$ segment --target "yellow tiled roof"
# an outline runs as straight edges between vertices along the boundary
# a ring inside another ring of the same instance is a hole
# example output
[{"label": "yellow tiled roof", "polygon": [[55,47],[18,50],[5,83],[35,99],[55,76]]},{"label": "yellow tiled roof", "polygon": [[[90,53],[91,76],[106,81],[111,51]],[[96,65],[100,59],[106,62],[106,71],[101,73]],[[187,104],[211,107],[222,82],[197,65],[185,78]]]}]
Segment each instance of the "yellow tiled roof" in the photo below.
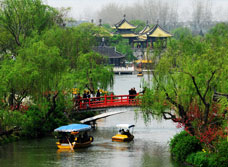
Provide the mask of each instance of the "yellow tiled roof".
[{"label": "yellow tiled roof", "polygon": [[118,28],[119,29],[135,29],[136,27],[130,24],[126,21],[122,23]]},{"label": "yellow tiled roof", "polygon": [[139,35],[137,40],[139,41],[143,41],[147,40],[147,35],[145,34],[141,35]]},{"label": "yellow tiled roof", "polygon": [[171,37],[173,36],[169,33],[165,31],[157,25],[154,30],[150,31],[152,32],[147,35],[150,37]]},{"label": "yellow tiled roof", "polygon": [[131,33],[129,34],[119,34],[123,37],[136,37],[139,36],[133,33]]},{"label": "yellow tiled roof", "polygon": [[147,24],[146,28],[145,26],[143,30],[139,32],[139,34],[143,34],[149,32],[150,28]]},{"label": "yellow tiled roof", "polygon": [[124,18],[124,19],[120,21],[112,27],[115,29],[124,29],[122,30],[127,29],[134,29],[137,27],[131,24]]}]

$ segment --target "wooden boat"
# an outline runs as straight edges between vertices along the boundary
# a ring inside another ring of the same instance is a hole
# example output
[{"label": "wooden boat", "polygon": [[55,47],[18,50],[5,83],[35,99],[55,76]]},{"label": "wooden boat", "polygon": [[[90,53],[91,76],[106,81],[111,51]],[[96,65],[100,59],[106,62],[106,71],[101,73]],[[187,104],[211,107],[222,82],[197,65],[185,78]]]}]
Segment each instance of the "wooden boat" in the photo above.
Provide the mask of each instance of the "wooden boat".
[{"label": "wooden boat", "polygon": [[[87,130],[88,132],[91,128],[91,126],[90,125],[82,124],[69,124],[71,125],[62,126],[54,130],[56,132],[58,132],[59,136],[59,141],[55,143],[59,149],[70,149],[72,150],[76,148],[82,148],[90,146],[93,141],[93,137],[87,135]],[[83,133],[83,138],[82,136]]]},{"label": "wooden boat", "polygon": [[[135,125],[127,124],[117,124],[119,125],[115,125],[119,128],[119,133],[112,137],[112,141],[123,142],[128,142],[133,140],[134,138],[133,133],[133,129]],[[131,129],[131,134],[130,132]]]},{"label": "wooden boat", "polygon": [[84,148],[90,146],[93,141],[93,137],[91,136],[89,137],[89,141],[81,142],[74,142],[70,143],[58,142],[60,141],[56,142],[57,147],[60,149],[71,149],[71,146],[73,149],[77,148]]}]

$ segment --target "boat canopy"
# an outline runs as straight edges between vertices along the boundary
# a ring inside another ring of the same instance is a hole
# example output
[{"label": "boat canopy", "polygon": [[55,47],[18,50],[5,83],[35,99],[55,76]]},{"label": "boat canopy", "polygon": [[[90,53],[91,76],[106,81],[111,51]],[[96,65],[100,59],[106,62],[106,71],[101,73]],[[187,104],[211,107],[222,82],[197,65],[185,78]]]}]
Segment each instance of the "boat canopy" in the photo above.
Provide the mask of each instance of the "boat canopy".
[{"label": "boat canopy", "polygon": [[86,131],[91,129],[91,126],[90,125],[82,124],[71,124],[63,126],[62,126],[54,130],[56,132],[75,132]]},{"label": "boat canopy", "polygon": [[116,127],[121,128],[129,129],[130,128],[134,127],[136,125],[130,124],[117,124]]}]

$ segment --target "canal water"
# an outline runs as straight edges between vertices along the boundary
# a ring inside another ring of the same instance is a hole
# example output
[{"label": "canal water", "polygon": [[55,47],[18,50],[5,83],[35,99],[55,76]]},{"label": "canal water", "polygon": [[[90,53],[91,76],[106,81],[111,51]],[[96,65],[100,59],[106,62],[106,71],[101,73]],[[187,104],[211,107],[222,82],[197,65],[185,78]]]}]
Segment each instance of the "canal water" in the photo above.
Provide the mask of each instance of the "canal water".
[{"label": "canal water", "polygon": [[[139,109],[131,107],[133,108],[118,108],[108,109],[107,112],[116,111],[124,111],[126,112],[102,119],[97,121],[97,129],[90,132],[94,139],[92,146],[85,149],[80,149],[73,151],[61,151],[57,149],[55,144],[56,140],[53,136],[40,139],[19,141],[2,146],[0,146],[0,167],[69,167],[73,166],[82,167],[155,167],[174,167],[171,161],[168,149],[169,140],[181,129],[177,129],[175,124],[170,121],[160,120],[161,121],[153,120],[145,125]],[[130,88],[135,87],[138,91],[140,88],[140,79],[133,75],[128,75],[115,76],[115,82],[113,90],[116,94],[127,94]],[[127,143],[112,142],[111,137],[116,134],[118,130],[115,125],[120,123],[124,123],[135,124],[134,133],[135,138],[134,141]]]}]

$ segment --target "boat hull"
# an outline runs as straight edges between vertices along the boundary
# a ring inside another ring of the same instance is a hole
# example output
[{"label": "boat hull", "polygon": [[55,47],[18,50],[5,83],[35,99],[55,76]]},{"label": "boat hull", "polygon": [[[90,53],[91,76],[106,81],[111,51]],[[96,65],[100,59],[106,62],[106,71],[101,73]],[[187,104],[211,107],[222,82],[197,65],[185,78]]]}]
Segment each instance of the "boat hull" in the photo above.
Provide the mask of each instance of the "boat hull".
[{"label": "boat hull", "polygon": [[133,140],[134,138],[134,136],[132,135],[128,136],[126,135],[116,134],[116,135],[112,137],[112,141],[121,142],[128,142]]},{"label": "boat hull", "polygon": [[89,141],[80,143],[76,142],[71,143],[71,145],[68,143],[64,143],[56,142],[56,146],[57,144],[58,149],[70,149],[74,148],[72,149],[81,148],[89,147],[93,141],[93,139],[91,136]]}]

